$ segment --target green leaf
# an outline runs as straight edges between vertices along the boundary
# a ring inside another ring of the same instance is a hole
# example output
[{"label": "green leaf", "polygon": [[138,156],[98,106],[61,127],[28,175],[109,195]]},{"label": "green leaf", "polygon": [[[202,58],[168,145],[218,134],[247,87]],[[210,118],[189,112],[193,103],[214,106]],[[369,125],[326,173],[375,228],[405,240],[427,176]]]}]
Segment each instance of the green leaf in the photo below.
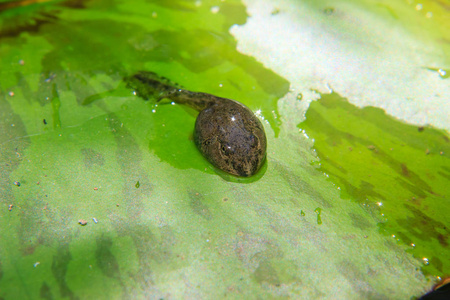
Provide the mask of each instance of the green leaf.
[{"label": "green leaf", "polygon": [[[445,256],[448,229],[438,227],[448,222],[448,205],[439,207],[437,202],[447,200],[448,166],[446,144],[441,141],[448,133],[426,126],[423,132],[390,118],[376,108],[358,109],[333,93],[312,104],[302,128],[317,140],[314,145],[296,126],[302,121],[296,92],[289,92],[291,78],[253,56],[241,52],[247,41],[229,33],[245,27],[253,20],[270,21],[283,16],[287,11],[265,0],[260,2],[272,8],[260,19],[248,1],[182,0],[158,1],[0,1],[0,267],[0,297],[5,299],[202,298],[378,298],[401,299],[422,294],[431,283],[422,271],[419,255],[430,255],[428,273],[441,276],[448,267]],[[140,70],[151,71],[168,78],[189,90],[205,92],[240,101],[256,112],[263,122],[268,138],[267,163],[258,175],[247,179],[232,177],[214,169],[195,147],[191,137],[197,112],[180,105],[156,104],[155,99],[143,100],[135,95],[122,79]],[[363,152],[352,165],[350,155],[341,161],[334,149],[344,151],[349,141],[341,125],[361,141],[371,141],[372,151],[362,142],[353,147]],[[383,154],[384,158],[368,185],[358,186],[365,164],[375,162]],[[417,203],[402,205],[391,199],[400,195],[404,201],[413,198],[431,200],[426,209]],[[368,204],[376,203],[378,195],[384,196],[382,207],[361,205],[360,198],[369,191]],[[340,18],[334,21],[342,35],[338,41],[345,41],[349,26]],[[408,226],[418,220],[433,224],[419,232]],[[404,150],[390,154],[389,143],[405,144]],[[311,84],[302,101],[318,95]],[[380,232],[380,228],[400,235],[400,241]],[[412,251],[404,245],[408,238],[418,245]],[[335,147],[326,142],[336,138],[342,143]],[[343,122],[337,116],[344,112],[351,117]],[[401,157],[410,176],[402,173]],[[319,15],[327,7],[312,7]],[[384,210],[391,223],[378,215]],[[344,54],[351,57],[358,49],[351,49]],[[348,171],[340,176],[337,164]],[[285,51],[281,40],[273,45]],[[358,124],[367,125],[367,137]],[[431,154],[425,155],[424,144]]]}]

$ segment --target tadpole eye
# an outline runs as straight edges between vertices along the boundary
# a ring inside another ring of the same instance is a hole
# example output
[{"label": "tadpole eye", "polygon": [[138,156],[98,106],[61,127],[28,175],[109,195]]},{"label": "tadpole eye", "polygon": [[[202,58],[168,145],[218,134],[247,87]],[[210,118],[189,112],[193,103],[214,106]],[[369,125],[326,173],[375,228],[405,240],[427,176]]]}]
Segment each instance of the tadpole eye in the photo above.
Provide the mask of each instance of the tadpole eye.
[{"label": "tadpole eye", "polygon": [[224,154],[226,151],[226,147],[224,146],[223,145],[221,149]]}]

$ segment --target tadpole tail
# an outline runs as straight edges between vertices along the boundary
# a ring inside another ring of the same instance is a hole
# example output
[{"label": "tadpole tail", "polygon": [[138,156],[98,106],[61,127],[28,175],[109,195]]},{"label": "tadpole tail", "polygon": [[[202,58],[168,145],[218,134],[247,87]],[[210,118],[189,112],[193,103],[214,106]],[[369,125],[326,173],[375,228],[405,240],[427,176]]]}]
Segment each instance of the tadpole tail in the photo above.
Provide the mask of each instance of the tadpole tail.
[{"label": "tadpole tail", "polygon": [[188,91],[184,89],[179,85],[164,77],[160,76],[155,73],[147,71],[140,71],[135,74],[124,79],[126,82],[128,87],[134,90],[138,96],[146,100],[154,99],[158,102],[165,98],[180,104],[184,104],[200,111],[212,105],[220,102],[225,99],[209,94],[205,93]]},{"label": "tadpole tail", "polygon": [[178,84],[175,83],[164,77],[160,76],[155,73],[146,71],[140,71],[135,74],[125,78],[126,84],[127,82],[127,87],[133,89],[139,97],[143,98],[144,100],[155,99],[158,101],[169,96],[181,88]]}]

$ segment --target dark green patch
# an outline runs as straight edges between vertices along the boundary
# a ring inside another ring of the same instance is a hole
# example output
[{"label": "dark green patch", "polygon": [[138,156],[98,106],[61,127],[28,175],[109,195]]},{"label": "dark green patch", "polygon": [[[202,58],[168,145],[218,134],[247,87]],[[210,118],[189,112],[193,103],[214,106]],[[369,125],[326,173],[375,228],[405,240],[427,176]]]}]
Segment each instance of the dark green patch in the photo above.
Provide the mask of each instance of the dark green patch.
[{"label": "dark green patch", "polygon": [[84,8],[84,3],[87,0],[60,0],[40,1],[12,0],[0,3],[0,38],[5,37],[14,37],[19,35],[23,32],[35,33],[39,31],[40,27],[46,24],[53,23],[59,20],[58,15],[62,7],[75,8],[77,9]]},{"label": "dark green patch", "polygon": [[74,299],[78,299],[71,290],[67,284],[66,279],[66,274],[68,270],[69,263],[71,262],[72,258],[69,248],[69,244],[64,244],[58,247],[57,254],[53,258],[51,270],[55,279],[58,284],[60,292],[60,296],[63,298],[67,297],[72,300]]},{"label": "dark green patch", "polygon": [[47,283],[45,282],[43,282],[43,283],[40,290],[40,298],[43,299],[50,300],[54,299],[53,294],[52,296],[51,290]]},{"label": "dark green patch", "polygon": [[[26,130],[23,122],[18,115],[14,113],[10,105],[6,100],[6,96],[0,92],[0,155],[0,193],[3,197],[0,197],[0,204],[5,207],[5,206],[9,205],[13,198],[11,187],[11,180],[10,175],[19,165],[23,159],[25,150],[29,147],[30,141],[26,134]],[[0,82],[0,84],[0,90],[2,87]]]},{"label": "dark green patch", "polygon": [[331,203],[322,196],[319,191],[306,181],[296,174],[293,170],[286,166],[282,165],[276,166],[283,171],[280,174],[284,181],[288,182],[291,189],[297,194],[306,194],[316,201],[319,202],[322,207],[327,208],[332,208],[333,204]]},{"label": "dark green patch", "polygon": [[[142,169],[141,165],[142,161],[142,153],[137,142],[133,136],[124,126],[118,115],[110,113],[107,118],[110,128],[114,135],[114,139],[117,143],[116,158],[122,174],[127,180],[123,183],[122,190],[127,207],[127,213],[131,220],[139,220],[142,212],[143,202],[151,193],[152,189],[152,185],[148,176]],[[143,188],[138,190],[135,187],[136,182],[132,182],[133,178],[140,178],[140,182],[139,185],[143,184]]]},{"label": "dark green patch", "polygon": [[360,271],[351,261],[343,261],[339,266],[342,275],[347,278],[349,283],[353,286],[355,290],[358,294],[360,299],[389,299],[389,297],[380,293],[376,290],[369,286],[366,286],[359,281],[354,278],[363,278],[375,272],[375,271],[370,268],[370,266],[367,267],[367,273],[365,274]]},{"label": "dark green patch", "polygon": [[208,206],[204,203],[204,197],[200,193],[192,191],[189,191],[190,205],[192,209],[194,212],[209,221],[212,217],[211,212],[210,213]]},{"label": "dark green patch", "polygon": [[116,259],[112,253],[111,250],[113,243],[111,238],[104,236],[98,237],[96,241],[97,245],[96,255],[96,260],[99,267],[103,274],[108,277],[118,279],[120,282],[120,272],[119,265]]},{"label": "dark green patch", "polygon": [[59,128],[61,128],[61,119],[59,109],[60,111],[61,103],[56,86],[56,84],[53,84],[52,97],[51,104],[52,102],[53,114],[53,127],[54,129]]},{"label": "dark green patch", "polygon": [[84,157],[84,164],[86,168],[90,169],[97,165],[98,166],[103,166],[105,162],[105,160],[102,154],[93,150],[93,149],[88,148],[84,148],[80,150]]},{"label": "dark green patch", "polygon": [[355,214],[351,212],[349,213],[348,213],[352,221],[354,227],[364,230],[364,229],[368,229],[372,227],[372,226],[368,220],[362,216],[360,215]]},{"label": "dark green patch", "polygon": [[[315,141],[314,146],[320,159],[320,171],[329,175],[331,180],[341,189],[341,197],[355,201],[367,208],[379,220],[380,230],[389,235],[396,235],[402,243],[409,245],[414,244],[410,251],[420,259],[424,258],[440,257],[449,250],[450,228],[443,226],[450,223],[449,201],[450,149],[449,136],[447,132],[427,126],[421,127],[406,124],[385,114],[382,109],[371,107],[361,109],[347,102],[347,100],[334,93],[323,95],[321,99],[312,103],[306,114],[306,120],[299,125]],[[430,259],[430,264],[425,267],[423,271],[437,275],[443,275],[443,270],[450,269],[450,260],[441,259],[441,263],[434,264]],[[356,227],[364,226],[355,219]]]},{"label": "dark green patch", "polygon": [[261,284],[265,282],[272,285],[278,286],[280,285],[280,281],[275,270],[272,266],[270,262],[270,260],[265,260],[260,262],[258,268],[255,270],[254,275],[257,282]]}]

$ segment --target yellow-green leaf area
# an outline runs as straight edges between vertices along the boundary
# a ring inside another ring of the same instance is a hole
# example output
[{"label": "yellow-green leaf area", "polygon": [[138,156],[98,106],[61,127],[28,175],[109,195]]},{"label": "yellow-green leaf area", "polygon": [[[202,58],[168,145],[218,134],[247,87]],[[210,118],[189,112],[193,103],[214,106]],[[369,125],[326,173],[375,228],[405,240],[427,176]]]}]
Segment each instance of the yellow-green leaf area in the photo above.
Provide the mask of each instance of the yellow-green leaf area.
[{"label": "yellow-green leaf area", "polygon": [[378,219],[380,230],[408,248],[408,251],[424,263],[423,271],[436,275],[444,275],[450,267],[446,254],[449,250],[450,234],[449,219],[450,137],[446,131],[436,129],[430,126],[415,126],[407,124],[387,115],[382,109],[371,107],[359,108],[347,102],[347,100],[334,93],[322,95],[320,100],[312,102],[306,114],[306,120],[298,125],[314,142],[314,148],[320,160],[318,169],[339,187],[342,198],[358,202]]}]

